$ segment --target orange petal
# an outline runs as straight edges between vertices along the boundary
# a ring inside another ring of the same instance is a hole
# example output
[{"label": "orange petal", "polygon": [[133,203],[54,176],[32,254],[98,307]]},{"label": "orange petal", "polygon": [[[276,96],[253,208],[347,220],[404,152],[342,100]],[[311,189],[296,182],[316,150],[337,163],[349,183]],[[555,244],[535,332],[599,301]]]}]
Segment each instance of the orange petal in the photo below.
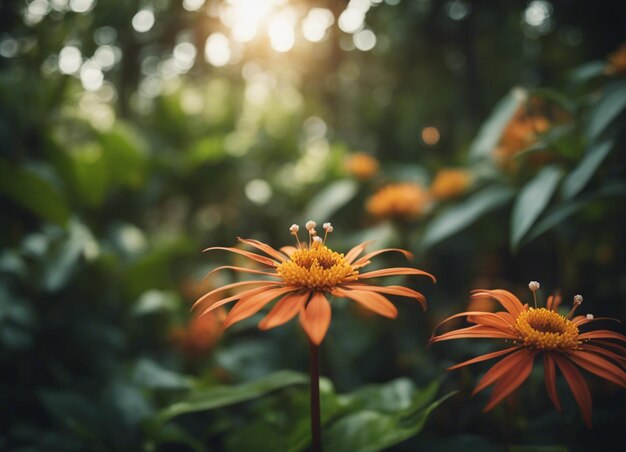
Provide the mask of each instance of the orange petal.
[{"label": "orange petal", "polygon": [[529,360],[532,363],[533,354],[527,349],[523,348],[504,358],[493,366],[488,370],[472,392],[473,395],[479,392],[500,379],[510,372],[519,373],[524,367]]},{"label": "orange petal", "polygon": [[492,315],[470,316],[468,317],[468,321],[481,325],[490,326],[496,328],[505,328],[509,325],[515,325],[515,319],[507,312],[499,312],[495,313],[489,313]]},{"label": "orange petal", "polygon": [[626,388],[626,373],[616,365],[597,355],[591,353],[578,350],[571,353],[568,356],[571,361],[588,371],[600,377],[610,381],[619,386]]},{"label": "orange petal", "polygon": [[295,287],[279,287],[281,288],[270,289],[254,295],[241,299],[229,312],[224,321],[223,328],[227,328],[235,323],[250,317],[255,314],[267,304],[276,298],[290,292],[294,291]]},{"label": "orange petal", "polygon": [[484,361],[500,356],[507,354],[519,349],[521,346],[517,346],[483,355],[477,357],[449,367],[445,370],[451,371],[465,366]]},{"label": "orange petal", "polygon": [[587,342],[580,347],[587,350],[592,347],[603,350],[607,352],[611,352],[616,351],[616,355],[619,355],[620,359],[626,360],[626,348],[618,344],[608,341],[601,340],[597,340],[592,343]]},{"label": "orange petal", "polygon": [[383,253],[390,252],[398,252],[403,254],[409,260],[413,258],[413,254],[403,249],[395,248],[387,248],[368,253],[357,260],[353,265],[356,269],[357,268],[364,266],[366,262],[370,261],[374,257]]},{"label": "orange petal", "polygon": [[201,297],[196,301],[192,307],[192,309],[198,305],[210,299],[210,297],[220,292],[228,290],[234,288],[247,285],[258,285],[269,286],[273,285],[282,284],[282,282],[274,281],[243,281],[229,284],[215,289],[209,292]]},{"label": "orange petal", "polygon": [[517,337],[511,333],[502,330],[480,325],[476,325],[442,334],[442,335],[431,338],[429,342],[430,343],[446,340],[468,338],[494,338],[513,339],[517,339]]},{"label": "orange petal", "polygon": [[584,379],[576,367],[565,358],[555,353],[552,357],[563,374],[579,406],[585,424],[590,428],[592,427],[591,414],[592,416],[592,398],[588,387]]},{"label": "orange petal", "polygon": [[389,286],[377,286],[366,284],[355,284],[347,284],[342,288],[362,290],[406,297],[417,299],[425,310],[426,308],[426,300],[423,294],[415,290],[402,286],[395,285]]},{"label": "orange petal", "polygon": [[202,316],[228,303],[239,299],[253,296],[269,289],[265,286],[253,289],[246,290],[230,297],[216,301],[203,311],[199,316]]},{"label": "orange petal", "polygon": [[204,252],[215,250],[224,250],[239,254],[249,258],[253,260],[264,264],[272,267],[276,267],[279,263],[267,257],[263,256],[247,251],[232,247],[211,247],[202,251]]},{"label": "orange petal", "polygon": [[353,247],[345,256],[346,261],[350,264],[355,260],[357,256],[363,252],[368,245],[374,242],[374,240],[370,240],[359,244]]},{"label": "orange petal", "polygon": [[297,315],[300,310],[311,294],[307,291],[306,292],[289,294],[277,302],[272,309],[259,324],[259,329],[266,330],[281,325],[287,322]]},{"label": "orange petal", "polygon": [[273,276],[275,277],[278,276],[276,272],[272,273],[254,269],[242,267],[232,266],[220,266],[210,271],[207,275],[208,276],[219,271],[228,269],[233,270],[239,272],[264,275]]},{"label": "orange petal", "polygon": [[398,313],[397,308],[385,297],[375,292],[360,290],[344,290],[340,288],[337,288],[333,290],[332,294],[336,296],[349,298],[359,303],[366,308],[382,316],[389,318],[396,318]]},{"label": "orange petal", "polygon": [[[492,317],[496,315],[493,313],[481,311],[469,311],[467,312],[458,313],[446,318],[436,325],[433,330],[433,334],[430,340],[434,339],[434,335],[437,330],[445,323],[456,318],[465,317],[471,317],[475,318],[491,316]],[[508,325],[506,321],[502,320],[498,317],[495,321],[499,321],[501,323],[497,328],[508,332]]]},{"label": "orange petal", "polygon": [[287,261],[287,257],[272,247],[264,243],[257,240],[251,239],[245,239],[238,237],[238,240],[243,243],[245,243],[258,249],[273,257],[281,262]]},{"label": "orange petal", "polygon": [[524,309],[524,305],[520,302],[518,298],[511,293],[505,290],[497,289],[495,290],[480,290],[472,291],[472,297],[480,297],[489,296],[493,298],[497,301],[510,313],[516,318],[519,316]]},{"label": "orange petal", "polygon": [[424,271],[413,268],[405,267],[395,267],[393,268],[389,268],[377,270],[366,273],[360,274],[358,275],[359,279],[363,279],[379,277],[385,276],[406,275],[421,275],[430,277],[436,283],[436,278],[432,275]]},{"label": "orange petal", "polygon": [[528,377],[532,370],[534,357],[534,353],[527,350],[522,350],[517,353],[522,353],[523,357],[514,368],[510,368],[508,373],[501,378],[495,385],[488,403],[483,410],[483,412],[488,412],[501,401],[517,389]]},{"label": "orange petal", "polygon": [[557,311],[561,303],[562,298],[561,298],[560,294],[555,294],[554,296],[550,295],[547,300],[546,307],[548,310]]},{"label": "orange petal", "polygon": [[580,340],[591,339],[614,339],[626,342],[626,337],[620,334],[610,330],[596,330],[594,331],[588,332],[580,334],[579,337]]},{"label": "orange petal", "polygon": [[315,292],[306,306],[301,308],[299,318],[302,326],[311,341],[315,345],[319,345],[323,340],[331,322],[331,309],[330,304],[325,296],[322,292]]},{"label": "orange petal", "polygon": [[581,315],[573,318],[572,321],[576,326],[584,325],[585,324],[596,321],[603,321],[607,320],[614,321],[620,323],[622,322],[618,319],[609,317],[597,317],[589,319],[585,316]]},{"label": "orange petal", "polygon": [[521,350],[517,353],[523,353],[523,359],[514,367],[510,367],[508,373],[503,376],[495,385],[489,401],[483,410],[485,413],[494,407],[515,390],[520,387],[528,377],[533,369],[533,361],[535,354],[527,350]]},{"label": "orange petal", "polygon": [[544,353],[544,376],[546,388],[548,395],[554,405],[559,412],[562,412],[562,409],[556,388],[556,378],[555,364],[551,353]]}]

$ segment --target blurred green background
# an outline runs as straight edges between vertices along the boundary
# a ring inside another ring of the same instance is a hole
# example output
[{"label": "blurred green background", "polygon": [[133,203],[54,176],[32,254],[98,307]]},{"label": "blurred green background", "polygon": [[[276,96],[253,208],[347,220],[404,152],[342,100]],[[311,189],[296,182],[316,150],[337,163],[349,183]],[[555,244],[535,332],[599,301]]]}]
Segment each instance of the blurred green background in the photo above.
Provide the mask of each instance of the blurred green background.
[{"label": "blurred green background", "polygon": [[[229,253],[201,254],[207,246],[233,246],[237,236],[255,238],[277,247],[293,244],[288,228],[293,223],[332,221],[335,229],[328,246],[343,253],[360,240],[377,239],[373,247],[402,246],[416,254],[412,265],[438,276],[436,287],[424,280],[399,279],[428,295],[429,310],[424,314],[416,303],[397,300],[400,316],[393,321],[370,315],[344,303],[333,303],[333,323],[321,349],[324,441],[328,450],[510,450],[514,451],[621,450],[626,420],[626,395],[615,386],[586,374],[594,395],[594,430],[587,430],[561,380],[565,414],[555,412],[544,391],[541,365],[516,395],[489,414],[481,414],[487,395],[469,396],[485,365],[446,374],[445,367],[499,346],[470,340],[425,347],[433,328],[443,317],[466,309],[472,288],[506,288],[528,303],[527,281],[540,280],[542,299],[560,290],[568,305],[574,293],[584,294],[583,312],[626,319],[625,233],[626,57],[625,2],[436,0],[0,0],[0,450],[306,450],[308,444],[307,342],[296,321],[266,333],[259,331],[253,318],[222,333],[219,315],[195,319],[189,307],[204,292],[237,279],[227,272],[202,280],[213,267],[233,263]],[[377,191],[392,183],[409,183],[418,193],[398,200]],[[392,257],[379,265],[401,263]]]}]

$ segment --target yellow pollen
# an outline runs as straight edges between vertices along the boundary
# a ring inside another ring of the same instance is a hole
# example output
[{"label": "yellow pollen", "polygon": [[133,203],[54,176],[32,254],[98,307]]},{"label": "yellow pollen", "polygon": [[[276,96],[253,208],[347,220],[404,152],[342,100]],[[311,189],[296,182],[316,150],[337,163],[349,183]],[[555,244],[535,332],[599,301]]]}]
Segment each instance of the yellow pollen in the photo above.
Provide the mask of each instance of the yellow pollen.
[{"label": "yellow pollen", "polygon": [[581,342],[578,339],[579,332],[577,326],[569,320],[556,312],[543,308],[529,308],[518,316],[515,327],[520,337],[519,340],[525,346],[534,348],[540,350],[553,350],[564,351],[570,349],[576,349]]},{"label": "yellow pollen", "polygon": [[277,267],[277,271],[286,284],[320,290],[328,291],[345,281],[352,281],[358,279],[358,271],[347,262],[344,255],[331,250],[320,242],[314,242],[310,248],[301,248],[293,252],[289,260],[282,263]]}]

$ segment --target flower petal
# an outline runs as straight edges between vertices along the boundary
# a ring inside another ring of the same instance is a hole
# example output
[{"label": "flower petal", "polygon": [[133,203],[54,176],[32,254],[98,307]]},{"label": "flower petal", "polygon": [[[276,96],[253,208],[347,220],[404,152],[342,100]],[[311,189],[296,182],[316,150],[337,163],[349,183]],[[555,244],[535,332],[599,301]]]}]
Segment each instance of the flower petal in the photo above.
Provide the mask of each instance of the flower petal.
[{"label": "flower petal", "polygon": [[556,388],[556,378],[555,363],[552,357],[552,353],[544,353],[544,374],[546,389],[549,397],[558,411],[562,413],[562,409]]},{"label": "flower petal", "polygon": [[192,307],[192,309],[198,305],[209,300],[211,296],[223,291],[242,286],[249,285],[257,285],[270,286],[275,285],[282,284],[282,282],[276,281],[264,281],[243,281],[229,284],[215,289],[209,292],[201,297],[196,301]]},{"label": "flower petal", "polygon": [[490,296],[500,303],[514,318],[518,317],[524,309],[524,305],[520,301],[520,300],[511,293],[505,290],[497,289],[495,290],[478,290],[472,291],[472,297],[481,297]]},{"label": "flower petal", "polygon": [[515,366],[510,368],[507,374],[503,375],[501,379],[495,385],[488,403],[484,408],[482,412],[488,412],[501,401],[517,389],[528,377],[532,370],[535,353],[531,352],[526,349],[516,352],[522,354],[522,358]]},{"label": "flower petal", "polygon": [[264,243],[257,240],[251,239],[246,239],[238,237],[238,240],[243,243],[247,244],[258,249],[258,250],[262,251],[278,260],[278,261],[283,262],[287,260],[287,256],[284,255],[270,246]]},{"label": "flower petal", "polygon": [[477,325],[448,332],[430,339],[428,343],[432,343],[440,341],[455,339],[470,338],[492,338],[517,339],[517,336],[504,330],[478,325]]},{"label": "flower petal", "polygon": [[249,258],[255,261],[262,263],[271,267],[276,267],[279,263],[267,257],[263,256],[247,251],[232,247],[211,247],[202,251],[205,252],[215,250],[224,250],[239,254]]},{"label": "flower petal", "polygon": [[353,283],[342,286],[344,288],[353,290],[354,289],[394,295],[416,299],[422,306],[425,311],[426,308],[426,300],[423,294],[415,290],[402,286],[395,285],[389,286],[377,286],[366,284],[351,284]]},{"label": "flower petal", "polygon": [[291,256],[297,249],[296,247],[289,245],[288,246],[284,246],[279,249],[282,252],[288,256]]},{"label": "flower petal", "polygon": [[593,339],[614,339],[626,342],[626,337],[620,334],[610,330],[596,330],[580,334],[579,337],[580,340]]},{"label": "flower petal", "polygon": [[363,279],[379,277],[385,276],[406,275],[421,275],[430,277],[436,283],[436,278],[432,275],[424,271],[418,269],[407,267],[393,267],[384,269],[376,270],[358,275],[359,279]]},{"label": "flower petal", "polygon": [[319,345],[323,340],[331,322],[331,309],[330,304],[325,296],[322,292],[315,292],[306,306],[301,308],[299,318],[302,326],[311,341],[315,345]]},{"label": "flower petal", "polygon": [[563,374],[578,404],[584,421],[590,429],[592,425],[591,419],[592,411],[592,398],[588,387],[583,377],[573,364],[564,357],[554,353],[553,358]]},{"label": "flower petal", "polygon": [[610,381],[619,386],[626,388],[626,373],[616,365],[597,355],[588,352],[577,350],[570,353],[568,356],[571,361],[588,371],[600,377]]},{"label": "flower petal", "polygon": [[532,363],[533,353],[525,348],[523,348],[504,358],[489,369],[473,390],[472,395],[476,394],[498,380],[505,377],[509,372],[518,373],[525,369],[528,362]]},{"label": "flower petal", "polygon": [[362,253],[368,245],[374,242],[374,240],[370,240],[370,241],[363,242],[353,247],[345,256],[346,261],[350,264],[355,260],[358,255]]},{"label": "flower petal", "polygon": [[[503,331],[507,333],[507,337],[512,334],[508,328],[508,322],[495,315],[494,313],[481,311],[469,311],[455,314],[443,320],[434,327],[432,336],[430,340],[432,341],[441,340],[437,338],[441,336],[436,337],[434,336],[437,329],[445,323],[456,318],[463,317],[473,317],[475,322],[475,318],[491,317],[495,316],[494,320],[494,324],[489,326]],[[498,322],[499,324],[495,326]]]},{"label": "flower petal", "polygon": [[284,297],[276,303],[272,309],[263,319],[259,324],[259,328],[263,330],[270,329],[283,324],[287,322],[297,315],[300,310],[304,305],[310,295],[309,291],[290,294]]},{"label": "flower petal", "polygon": [[333,295],[346,298],[349,298],[359,303],[366,308],[382,316],[389,318],[396,318],[398,313],[397,308],[385,297],[375,292],[360,290],[344,290],[340,288],[335,288],[332,292]]},{"label": "flower petal", "polygon": [[224,321],[224,328],[227,328],[235,323],[250,317],[255,314],[267,304],[276,298],[289,292],[293,292],[297,288],[288,286],[266,290],[264,291],[242,299],[230,310]]},{"label": "flower petal", "polygon": [[451,371],[465,366],[484,361],[498,357],[512,352],[519,349],[521,346],[517,346],[482,355],[477,357],[449,367],[445,370]]},{"label": "flower petal", "polygon": [[553,311],[557,311],[561,303],[562,299],[560,294],[556,294],[554,295],[550,295],[547,300],[546,304],[546,308],[549,310]]},{"label": "flower petal", "polygon": [[413,254],[403,249],[395,248],[387,248],[368,253],[363,256],[356,261],[355,261],[353,265],[356,269],[366,265],[372,258],[383,253],[390,252],[398,252],[404,255],[409,260],[413,258]]}]

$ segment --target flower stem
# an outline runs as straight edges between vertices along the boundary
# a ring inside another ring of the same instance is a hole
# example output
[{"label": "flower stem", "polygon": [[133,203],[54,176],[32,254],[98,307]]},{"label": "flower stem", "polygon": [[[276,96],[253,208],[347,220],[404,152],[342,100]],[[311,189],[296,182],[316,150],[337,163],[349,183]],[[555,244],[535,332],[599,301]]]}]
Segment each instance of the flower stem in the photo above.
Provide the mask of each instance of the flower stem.
[{"label": "flower stem", "polygon": [[321,418],[319,387],[319,363],[318,346],[310,342],[310,417],[311,421],[312,451],[315,452],[321,452],[321,425],[320,416]]}]

